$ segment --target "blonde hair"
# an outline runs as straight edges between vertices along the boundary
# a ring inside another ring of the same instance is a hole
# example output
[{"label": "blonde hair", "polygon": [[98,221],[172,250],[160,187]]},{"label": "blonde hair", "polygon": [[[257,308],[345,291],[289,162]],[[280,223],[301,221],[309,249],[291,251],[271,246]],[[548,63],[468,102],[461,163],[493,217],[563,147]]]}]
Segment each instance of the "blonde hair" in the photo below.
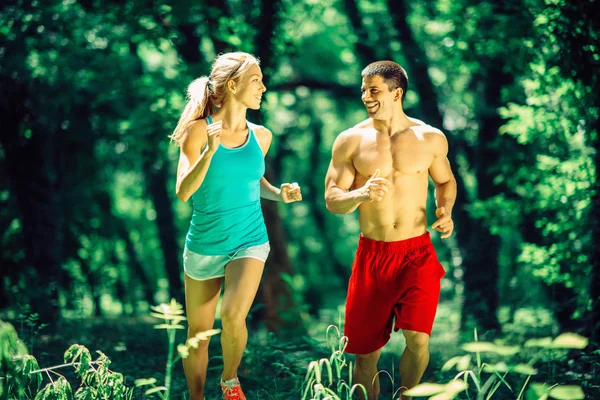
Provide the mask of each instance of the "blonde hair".
[{"label": "blonde hair", "polygon": [[259,61],[253,55],[243,52],[232,52],[222,54],[217,57],[212,66],[210,76],[204,76],[196,79],[189,84],[187,91],[187,103],[180,117],[177,125],[174,131],[170,136],[171,140],[180,144],[191,124],[196,121],[204,118],[216,112],[217,107],[222,107],[225,101],[226,96],[227,82],[230,80],[237,81],[243,74],[249,70],[252,65],[259,65]]}]

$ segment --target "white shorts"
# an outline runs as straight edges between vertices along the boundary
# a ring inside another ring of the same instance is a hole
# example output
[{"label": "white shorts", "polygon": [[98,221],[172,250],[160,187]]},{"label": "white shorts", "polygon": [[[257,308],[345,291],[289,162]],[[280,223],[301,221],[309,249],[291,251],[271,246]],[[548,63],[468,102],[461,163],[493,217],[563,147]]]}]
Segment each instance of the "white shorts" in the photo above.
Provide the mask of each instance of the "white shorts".
[{"label": "white shorts", "polygon": [[263,244],[241,249],[230,255],[204,255],[196,253],[184,246],[183,259],[184,272],[191,278],[195,280],[206,280],[225,276],[225,268],[227,264],[234,260],[242,258],[254,258],[265,262],[270,251],[270,244],[267,242]]}]

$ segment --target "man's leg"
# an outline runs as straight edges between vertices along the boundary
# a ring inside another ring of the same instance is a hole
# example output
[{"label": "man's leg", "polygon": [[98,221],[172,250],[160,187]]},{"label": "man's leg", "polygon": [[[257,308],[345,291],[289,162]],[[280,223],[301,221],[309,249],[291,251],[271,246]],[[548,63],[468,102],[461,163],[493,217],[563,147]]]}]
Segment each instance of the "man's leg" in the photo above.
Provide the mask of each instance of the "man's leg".
[{"label": "man's leg", "polygon": [[[222,283],[222,278],[218,278],[201,281],[195,280],[185,274],[185,287],[186,311],[188,322],[188,339],[201,332],[209,330],[213,328],[214,319]],[[190,391],[191,400],[204,400],[204,388],[206,379],[208,359],[208,350],[209,340],[205,341],[200,341],[197,349],[190,348],[189,354],[187,358],[182,360],[187,383]]]},{"label": "man's leg", "polygon": [[247,343],[248,334],[246,326],[246,318],[258,289],[264,266],[264,262],[254,258],[239,258],[230,262],[225,269],[225,285],[221,308],[222,331],[221,339],[224,367],[222,375],[224,381],[237,377],[237,370],[241,361],[243,353]]},{"label": "man's leg", "polygon": [[[429,336],[425,333],[407,330],[402,330],[406,340],[406,347],[400,361],[400,365],[399,369],[401,378],[401,387],[410,389],[418,384],[429,362]],[[410,400],[411,398],[404,396],[400,400]],[[402,392],[407,389],[403,389]]]},{"label": "man's leg", "polygon": [[[354,375],[355,383],[361,384],[366,388],[368,396],[368,400],[376,400],[380,391],[379,379],[377,373],[377,363],[381,353],[381,349],[368,354],[356,354],[356,364],[354,370]],[[364,400],[364,398],[362,390],[358,390],[360,400]]]}]

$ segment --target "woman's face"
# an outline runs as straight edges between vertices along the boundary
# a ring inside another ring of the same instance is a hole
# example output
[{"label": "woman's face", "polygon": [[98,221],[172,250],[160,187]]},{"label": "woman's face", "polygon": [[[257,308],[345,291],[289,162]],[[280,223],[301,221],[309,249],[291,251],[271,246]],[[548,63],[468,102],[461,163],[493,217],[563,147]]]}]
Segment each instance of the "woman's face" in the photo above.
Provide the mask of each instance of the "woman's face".
[{"label": "woman's face", "polygon": [[254,64],[244,73],[235,86],[236,90],[233,96],[238,102],[242,103],[245,107],[256,110],[259,109],[262,99],[262,94],[267,90],[263,83],[263,76],[260,68],[258,65]]}]

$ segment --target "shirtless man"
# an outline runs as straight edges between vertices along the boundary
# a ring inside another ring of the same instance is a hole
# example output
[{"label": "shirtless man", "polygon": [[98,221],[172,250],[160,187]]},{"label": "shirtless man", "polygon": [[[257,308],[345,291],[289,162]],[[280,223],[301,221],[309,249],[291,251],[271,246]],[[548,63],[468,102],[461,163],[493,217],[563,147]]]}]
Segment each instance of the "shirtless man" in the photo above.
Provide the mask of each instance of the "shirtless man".
[{"label": "shirtless man", "polygon": [[329,212],[346,215],[358,208],[361,233],[348,289],[345,323],[345,334],[348,338],[347,352],[356,354],[355,381],[365,386],[369,400],[376,399],[379,393],[379,381],[377,377],[377,364],[382,348],[389,339],[395,317],[394,331],[401,329],[407,341],[399,366],[403,391],[418,384],[429,361],[429,340],[440,292],[440,280],[446,273],[437,258],[427,231],[426,208],[429,175],[436,187],[437,219],[431,228],[442,233],[442,240],[452,235],[454,227],[451,215],[456,196],[456,183],[447,158],[448,146],[446,138],[441,131],[418,120],[407,117],[402,106],[409,82],[403,67],[391,61],[380,61],[371,64],[362,71],[362,99],[370,118],[339,134],[333,146],[332,160],[326,178],[326,202]]}]

